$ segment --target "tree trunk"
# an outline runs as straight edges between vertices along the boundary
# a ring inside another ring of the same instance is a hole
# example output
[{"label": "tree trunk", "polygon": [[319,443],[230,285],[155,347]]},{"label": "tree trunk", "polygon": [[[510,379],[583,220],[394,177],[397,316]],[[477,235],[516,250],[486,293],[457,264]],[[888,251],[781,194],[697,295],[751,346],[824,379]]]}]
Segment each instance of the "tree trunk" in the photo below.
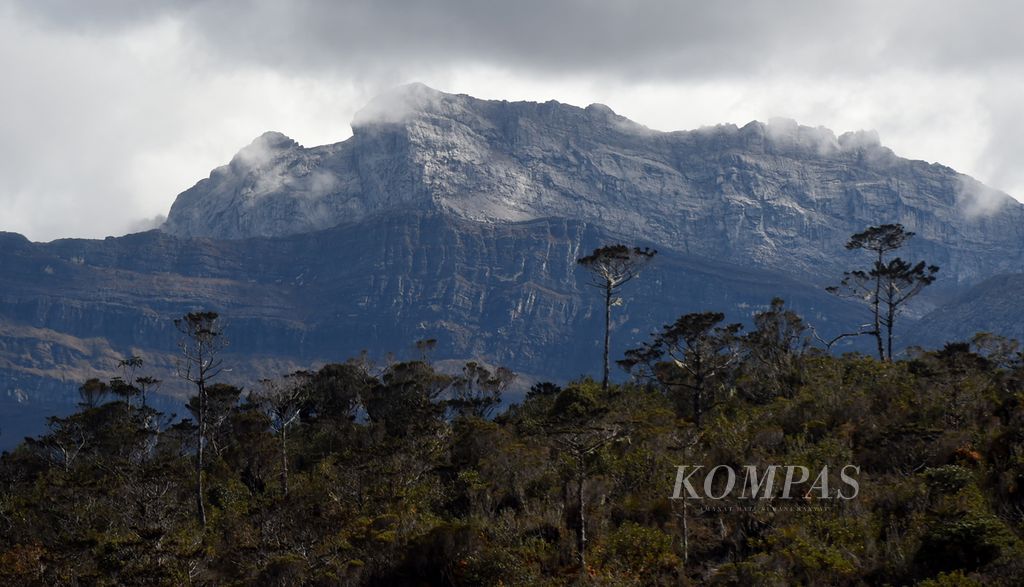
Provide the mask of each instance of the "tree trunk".
[{"label": "tree trunk", "polygon": [[683,514],[682,518],[683,522],[683,552],[684,556],[683,559],[684,565],[688,563],[689,545],[687,503],[684,498],[683,503]]},{"label": "tree trunk", "polygon": [[286,497],[289,493],[288,478],[287,444],[287,427],[283,427],[281,432],[282,438],[281,450],[282,466],[282,474],[281,472],[283,492]]},{"label": "tree trunk", "polygon": [[698,430],[701,428],[702,412],[701,405],[702,403],[701,392],[698,388],[693,391],[693,396],[692,407],[694,415],[694,422]]},{"label": "tree trunk", "polygon": [[[705,380],[702,373],[695,378],[695,384],[693,392],[693,402],[694,418],[695,424],[698,430],[702,427],[703,406],[705,398]],[[698,370],[701,364],[698,361]]]},{"label": "tree trunk", "polygon": [[603,368],[602,389],[607,391],[609,382],[609,367],[610,345],[610,324],[612,297],[612,286],[609,282],[606,287],[605,304],[605,326],[604,341],[603,364]]},{"label": "tree trunk", "polygon": [[894,307],[889,307],[886,325],[887,331],[887,359],[890,363],[893,358],[893,328],[895,317]]},{"label": "tree trunk", "polygon": [[[880,361],[885,361],[881,328],[881,321],[880,317],[881,305],[880,294],[881,296],[881,276],[876,276],[876,285],[872,305],[873,315],[874,335],[876,340],[878,356]],[[876,269],[881,270],[883,262],[883,254],[879,249]]]},{"label": "tree trunk", "polygon": [[587,538],[586,536],[585,521],[584,476],[582,471],[577,479],[577,493],[578,521],[579,527],[577,537],[578,560],[581,571],[584,571],[586,567],[586,559],[585,555]]},{"label": "tree trunk", "polygon": [[196,495],[195,493],[197,512],[197,516],[201,526],[205,528],[207,522],[204,503],[204,486],[203,481],[204,453],[206,433],[206,394],[204,385],[199,385],[199,392],[198,437],[196,461]]}]

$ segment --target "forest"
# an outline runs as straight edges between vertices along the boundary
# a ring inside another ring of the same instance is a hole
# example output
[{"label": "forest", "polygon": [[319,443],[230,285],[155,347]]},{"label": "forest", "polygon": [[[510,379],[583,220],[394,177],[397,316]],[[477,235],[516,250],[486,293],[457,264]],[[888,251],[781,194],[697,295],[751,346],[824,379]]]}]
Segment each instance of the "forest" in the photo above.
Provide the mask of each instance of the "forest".
[{"label": "forest", "polygon": [[[875,341],[878,355],[840,355],[780,299],[772,300],[744,326],[715,311],[683,315],[618,360],[614,378],[608,353],[612,309],[655,252],[616,244],[579,260],[604,299],[606,326],[602,379],[534,383],[522,402],[498,409],[516,374],[474,361],[452,372],[432,362],[436,341],[418,341],[416,359],[375,364],[364,356],[263,381],[245,389],[219,382],[223,350],[230,337],[216,312],[192,312],[175,322],[181,334],[179,375],[194,390],[183,419],[160,413],[146,403],[159,382],[147,375],[144,357],[126,357],[115,378],[82,382],[78,412],[49,420],[49,431],[0,457],[0,583],[7,585],[959,585],[1017,585],[1024,574],[1024,356],[1017,342],[987,332],[935,349],[892,350],[904,304],[935,279],[938,268],[892,256],[912,234],[891,224],[853,235],[847,248],[864,249],[872,260],[866,270],[848,271],[833,293],[864,299],[874,321],[855,333]],[[829,499],[807,480],[789,497],[776,492],[753,500],[715,478],[697,500],[680,491],[680,467],[770,470],[773,466],[823,471],[833,487],[841,486],[840,468],[856,466],[858,491],[848,499]]]}]

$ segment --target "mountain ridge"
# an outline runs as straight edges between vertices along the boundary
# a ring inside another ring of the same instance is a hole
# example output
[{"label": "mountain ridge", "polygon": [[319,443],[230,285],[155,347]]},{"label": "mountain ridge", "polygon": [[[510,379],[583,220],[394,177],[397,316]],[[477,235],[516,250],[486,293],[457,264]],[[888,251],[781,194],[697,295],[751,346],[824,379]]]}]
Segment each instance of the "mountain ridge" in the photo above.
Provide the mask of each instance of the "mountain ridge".
[{"label": "mountain ridge", "polygon": [[374,102],[355,117],[352,138],[333,144],[305,149],[282,135],[271,135],[286,147],[270,151],[246,147],[261,155],[245,165],[236,158],[178,197],[162,229],[175,235],[221,238],[276,236],[326,228],[382,211],[397,209],[437,210],[482,222],[513,222],[550,217],[576,218],[601,225],[625,238],[646,237],[664,248],[801,274],[812,272],[839,274],[847,260],[839,253],[848,236],[870,224],[899,221],[919,234],[914,251],[941,265],[959,287],[998,273],[1024,270],[1024,207],[1011,198],[945,166],[899,158],[870,131],[836,134],[782,120],[667,132],[648,130],[598,104],[583,108],[556,103],[488,101],[412,86]]}]

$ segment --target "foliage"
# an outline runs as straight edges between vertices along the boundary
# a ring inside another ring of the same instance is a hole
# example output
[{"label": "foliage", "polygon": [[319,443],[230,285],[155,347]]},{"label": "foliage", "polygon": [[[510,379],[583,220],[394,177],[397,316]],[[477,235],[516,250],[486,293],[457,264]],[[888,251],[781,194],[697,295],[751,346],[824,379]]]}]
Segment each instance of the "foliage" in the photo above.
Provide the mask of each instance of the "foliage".
[{"label": "foliage", "polygon": [[[685,315],[629,356],[637,381],[605,388],[593,380],[536,384],[521,403],[491,414],[512,374],[473,362],[443,373],[425,357],[377,368],[360,359],[273,379],[251,392],[204,379],[203,397],[189,400],[190,418],[174,423],[144,404],[144,364],[127,365],[113,381],[86,381],[77,413],[51,419],[49,432],[0,457],[0,583],[15,585],[217,584],[316,585],[677,585],[681,584],[826,585],[1014,585],[1024,569],[1024,371],[1014,342],[987,336],[890,362],[859,355],[833,357],[811,348],[804,322],[777,299],[756,317],[747,335],[715,313]],[[795,465],[815,470],[849,463],[860,466],[860,493],[848,502],[805,497],[793,509],[774,501],[752,509],[731,495],[716,506],[671,498],[677,465]],[[199,472],[207,524],[196,517],[196,457],[200,441],[206,450]],[[698,407],[691,402],[698,388],[706,394]],[[196,436],[201,409],[206,433]]]}]

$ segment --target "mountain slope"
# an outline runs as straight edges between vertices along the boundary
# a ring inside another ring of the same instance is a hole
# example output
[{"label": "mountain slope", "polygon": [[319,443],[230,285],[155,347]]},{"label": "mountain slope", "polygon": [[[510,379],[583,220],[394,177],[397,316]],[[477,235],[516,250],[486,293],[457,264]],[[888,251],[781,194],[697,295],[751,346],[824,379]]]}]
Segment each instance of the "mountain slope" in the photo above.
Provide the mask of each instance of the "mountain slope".
[{"label": "mountain slope", "polygon": [[937,291],[975,282],[996,273],[1024,271],[1024,206],[946,167],[898,158],[870,133],[848,133],[837,138],[828,129],[803,127],[789,121],[753,122],[741,128],[729,125],[686,132],[658,133],[631,122],[599,104],[582,109],[558,103],[486,101],[412,85],[375,100],[355,118],[352,138],[337,144],[305,149],[277,132],[265,134],[206,179],[178,197],[163,228],[172,235],[223,238],[283,235],[325,228],[384,211],[402,209],[438,210],[466,219],[502,223],[553,217],[581,219],[625,238],[646,238],[660,247],[746,266],[775,268],[823,284],[848,267],[853,258],[841,252],[848,235],[874,223],[900,222],[919,234],[911,252],[944,268]]},{"label": "mountain slope", "polygon": [[[78,384],[90,377],[111,377],[119,358],[138,354],[147,361],[147,371],[164,380],[162,392],[181,396],[187,389],[175,378],[176,342],[173,319],[196,309],[213,309],[225,316],[229,341],[224,380],[247,386],[261,378],[355,356],[365,349],[377,361],[390,352],[409,359],[415,340],[438,338],[435,360],[485,360],[533,377],[559,380],[596,372],[600,358],[601,301],[576,267],[575,258],[612,238],[606,231],[582,222],[557,218],[505,224],[468,221],[441,212],[408,212],[377,215],[324,231],[280,237],[239,240],[182,239],[155,231],[100,241],[62,240],[42,245],[4,234],[0,255],[0,389],[6,390],[0,427],[19,435],[1,437],[0,444],[16,441],[25,429],[13,423],[31,421],[40,426],[45,415],[71,409]],[[725,310],[732,320],[742,320],[780,294],[828,335],[863,321],[862,309],[785,276],[666,251],[624,292],[626,303],[615,311],[614,357],[684,311]]]},{"label": "mountain slope", "polygon": [[[604,230],[578,221],[553,219],[511,224],[473,222],[438,213],[409,212],[375,216],[329,230],[285,237],[227,241],[175,238],[156,231],[101,241],[67,240],[3,250],[0,259],[6,282],[0,297],[0,313],[9,323],[30,325],[81,339],[99,338],[117,350],[139,349],[173,355],[175,335],[170,319],[195,308],[213,308],[226,315],[233,331],[231,353],[244,357],[275,357],[300,362],[343,360],[365,348],[378,354],[404,350],[419,338],[438,337],[442,357],[483,357],[530,373],[567,377],[586,371],[593,364],[599,329],[600,299],[584,286],[586,277],[576,269],[576,257],[611,238]],[[626,293],[627,304],[617,312],[617,352],[683,311],[717,307],[740,319],[768,303],[774,294],[787,295],[804,312],[841,323],[859,319],[854,306],[784,276],[717,263],[667,251]]]},{"label": "mountain slope", "polygon": [[989,332],[1024,342],[1024,318],[1021,313],[1020,293],[1024,288],[1024,274],[1007,274],[992,277],[965,291],[954,299],[926,315],[916,323],[908,338],[913,344],[926,345],[935,344],[937,340],[954,341],[969,341],[977,332]]}]

